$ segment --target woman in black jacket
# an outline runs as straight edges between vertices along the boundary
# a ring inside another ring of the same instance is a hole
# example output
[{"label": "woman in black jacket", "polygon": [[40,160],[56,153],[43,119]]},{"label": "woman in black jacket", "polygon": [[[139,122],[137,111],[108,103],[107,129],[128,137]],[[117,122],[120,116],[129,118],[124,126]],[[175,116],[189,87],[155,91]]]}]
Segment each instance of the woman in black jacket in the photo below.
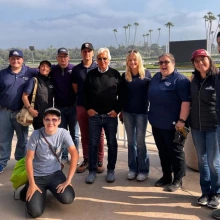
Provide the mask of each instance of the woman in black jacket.
[{"label": "woman in black jacket", "polygon": [[33,109],[30,104],[33,93],[33,91],[35,84],[34,78],[30,79],[25,89],[24,90],[22,97],[24,104],[33,117],[34,117],[33,124],[34,130],[39,129],[44,126],[43,121],[43,115],[45,110],[50,107],[53,107],[53,86],[51,82],[50,75],[51,68],[51,64],[48,60],[44,60],[40,62],[39,69],[39,73],[36,78],[37,78],[37,89],[34,107]]},{"label": "woman in black jacket", "polygon": [[219,147],[217,139],[217,127],[216,104],[216,100],[215,83],[216,75],[218,71],[213,62],[210,56],[207,51],[203,49],[200,49],[193,52],[191,60],[193,64],[195,69],[193,78],[191,84],[191,103],[190,120],[190,124],[193,140],[196,150],[198,158],[198,162],[200,174],[200,183],[202,194],[202,196],[198,199],[197,203],[201,205],[206,205],[211,208],[220,208],[220,156]]}]

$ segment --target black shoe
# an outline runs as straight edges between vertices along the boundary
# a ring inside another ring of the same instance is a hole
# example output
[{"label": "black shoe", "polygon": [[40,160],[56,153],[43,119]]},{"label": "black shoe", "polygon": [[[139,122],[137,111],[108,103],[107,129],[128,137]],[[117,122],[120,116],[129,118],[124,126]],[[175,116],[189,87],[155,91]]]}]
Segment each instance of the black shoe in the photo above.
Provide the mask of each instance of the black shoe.
[{"label": "black shoe", "polygon": [[167,190],[170,192],[174,192],[182,187],[182,181],[180,180],[174,180],[169,186],[168,184]]},{"label": "black shoe", "polygon": [[220,219],[220,209],[216,209],[218,210],[214,210],[212,214],[212,216],[216,219]]},{"label": "black shoe", "polygon": [[161,187],[165,185],[170,184],[172,181],[172,177],[164,177],[160,178],[157,182],[156,180],[155,184],[156,187]]},{"label": "black shoe", "polygon": [[20,200],[24,202],[26,202],[26,199],[27,187],[25,186],[21,189],[20,194]]},{"label": "black shoe", "polygon": [[206,206],[209,201],[209,195],[205,194],[203,195],[197,200],[197,204],[204,206]]},{"label": "black shoe", "polygon": [[220,208],[220,194],[216,194],[212,196],[208,202],[207,205],[209,208],[218,209]]}]

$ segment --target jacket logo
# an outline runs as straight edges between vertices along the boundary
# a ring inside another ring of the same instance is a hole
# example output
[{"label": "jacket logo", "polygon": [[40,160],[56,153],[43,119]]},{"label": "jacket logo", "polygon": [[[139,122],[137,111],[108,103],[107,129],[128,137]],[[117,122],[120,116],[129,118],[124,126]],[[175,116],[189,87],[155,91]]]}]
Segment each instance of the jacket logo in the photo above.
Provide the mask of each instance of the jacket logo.
[{"label": "jacket logo", "polygon": [[54,88],[53,85],[49,85],[49,88]]},{"label": "jacket logo", "polygon": [[23,77],[23,78],[26,82],[29,78],[27,77]]},{"label": "jacket logo", "polygon": [[204,88],[207,90],[213,90],[215,89],[211,86]]},{"label": "jacket logo", "polygon": [[165,82],[166,87],[167,86],[170,86],[172,84],[169,82]]},{"label": "jacket logo", "polygon": [[68,70],[68,73],[71,74],[72,72],[72,70]]}]

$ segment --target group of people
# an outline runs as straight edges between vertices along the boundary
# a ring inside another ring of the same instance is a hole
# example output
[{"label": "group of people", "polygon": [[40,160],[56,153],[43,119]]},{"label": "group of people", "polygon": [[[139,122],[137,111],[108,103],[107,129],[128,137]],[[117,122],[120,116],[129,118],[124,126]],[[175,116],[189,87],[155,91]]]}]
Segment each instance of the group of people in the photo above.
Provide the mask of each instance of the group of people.
[{"label": "group of people", "polygon": [[[4,170],[10,157],[12,140],[15,130],[17,137],[17,142],[14,159],[18,160],[26,156],[26,168],[29,181],[21,191],[20,196],[26,202],[28,213],[33,217],[41,216],[44,210],[47,188],[62,204],[69,204],[73,202],[75,195],[71,182],[73,176],[75,172],[81,173],[89,169],[85,182],[92,185],[98,173],[104,172],[103,160],[104,156],[104,132],[106,137],[108,149],[108,158],[106,182],[115,182],[115,169],[117,158],[118,145],[116,136],[118,123],[118,116],[124,124],[128,140],[128,169],[127,180],[145,181],[150,173],[150,160],[145,141],[145,137],[148,120],[152,127],[152,131],[159,154],[162,170],[162,177],[154,183],[156,187],[167,186],[168,191],[173,192],[182,187],[182,179],[185,175],[185,157],[183,148],[184,142],[174,142],[176,131],[180,131],[185,127],[190,126],[198,158],[200,174],[200,183],[202,194],[197,203],[212,208],[220,208],[220,157],[219,153],[220,133],[219,111],[220,101],[220,81],[218,71],[207,51],[203,49],[198,49],[192,53],[191,61],[195,69],[190,80],[175,69],[175,57],[169,53],[165,53],[159,56],[159,65],[160,71],[152,77],[150,72],[144,68],[141,54],[136,50],[129,51],[126,57],[126,71],[121,75],[117,70],[110,67],[111,54],[108,48],[100,48],[97,52],[95,62],[93,45],[87,42],[81,45],[82,62],[75,66],[69,63],[69,51],[65,48],[59,48],[57,52],[57,65],[53,65],[47,60],[41,61],[38,69],[29,68],[24,63],[22,51],[16,49],[9,52],[9,67],[0,72],[0,118],[1,122],[0,131],[0,174]],[[34,118],[33,125],[34,131],[27,142],[28,127],[23,126],[16,121],[16,115],[23,104]],[[79,132],[80,128],[83,157],[83,162],[78,165],[78,156]],[[69,161],[68,154],[71,156],[69,170],[66,178],[61,169],[63,163]],[[38,85],[34,107],[30,105],[35,83]],[[220,32],[216,38],[220,49]]]}]

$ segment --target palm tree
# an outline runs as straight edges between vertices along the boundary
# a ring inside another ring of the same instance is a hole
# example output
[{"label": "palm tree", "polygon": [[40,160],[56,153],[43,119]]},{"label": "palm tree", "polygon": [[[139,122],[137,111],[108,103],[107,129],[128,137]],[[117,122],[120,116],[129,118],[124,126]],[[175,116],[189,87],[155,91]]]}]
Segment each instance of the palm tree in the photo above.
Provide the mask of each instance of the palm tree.
[{"label": "palm tree", "polygon": [[158,28],[159,33],[158,34],[158,35],[157,46],[159,41],[160,36],[160,32],[161,28]]},{"label": "palm tree", "polygon": [[[171,22],[168,22],[164,25],[169,28],[169,39],[168,46],[170,43],[170,28],[174,26],[175,25]],[[167,47],[169,48],[169,46]],[[167,50],[169,51],[169,49]]]},{"label": "palm tree", "polygon": [[139,26],[139,23],[136,22],[134,23],[135,27],[135,31],[134,38],[133,45],[134,47],[136,36],[137,30],[137,26]]},{"label": "palm tree", "polygon": [[208,32],[209,41],[211,39],[212,25],[212,23],[215,19],[216,21],[216,18],[211,11],[207,13],[208,17],[207,19],[209,23],[209,34]]},{"label": "palm tree", "polygon": [[117,29],[113,29],[114,34],[117,45],[119,46],[117,39],[116,32],[117,34]]},{"label": "palm tree", "polygon": [[143,34],[144,42],[144,47],[145,45],[146,40],[145,42],[145,40],[146,34]]},{"label": "palm tree", "polygon": [[128,27],[126,26],[122,27],[125,29],[125,47],[127,47],[127,31],[126,31]]},{"label": "palm tree", "polygon": [[149,40],[148,39],[150,34],[148,33],[146,34],[147,38],[147,46],[149,44]]},{"label": "palm tree", "polygon": [[127,25],[128,29],[128,46],[130,42],[130,27],[133,25],[129,24]]},{"label": "palm tree", "polygon": [[149,31],[150,41],[150,46],[152,43],[151,36],[151,32],[152,32],[154,31],[150,29]]},{"label": "palm tree", "polygon": [[206,36],[206,40],[208,37],[208,31],[207,26],[208,16],[206,14],[203,18],[205,19],[205,26]]},{"label": "palm tree", "polygon": [[[218,19],[218,23],[214,36],[214,40],[216,38],[217,34],[218,30],[219,32],[220,24],[220,14],[217,15]],[[212,43],[213,43],[213,42],[212,41]]]}]

